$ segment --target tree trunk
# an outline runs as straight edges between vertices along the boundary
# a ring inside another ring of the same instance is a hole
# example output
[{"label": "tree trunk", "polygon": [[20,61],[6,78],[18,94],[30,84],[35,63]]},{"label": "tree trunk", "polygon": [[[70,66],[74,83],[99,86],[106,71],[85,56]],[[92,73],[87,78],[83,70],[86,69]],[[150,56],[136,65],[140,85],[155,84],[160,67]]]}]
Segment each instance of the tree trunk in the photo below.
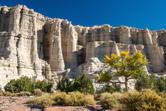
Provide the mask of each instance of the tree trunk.
[{"label": "tree trunk", "polygon": [[128,80],[126,76],[125,78],[125,84],[126,92],[128,92]]}]

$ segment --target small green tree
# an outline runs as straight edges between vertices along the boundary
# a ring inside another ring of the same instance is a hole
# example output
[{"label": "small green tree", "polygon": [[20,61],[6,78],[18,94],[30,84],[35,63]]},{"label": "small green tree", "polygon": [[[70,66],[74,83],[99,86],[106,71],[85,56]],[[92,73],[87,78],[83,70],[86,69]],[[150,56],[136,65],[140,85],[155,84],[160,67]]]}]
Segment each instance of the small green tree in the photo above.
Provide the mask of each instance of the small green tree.
[{"label": "small green tree", "polygon": [[70,80],[66,78],[62,78],[61,81],[60,79],[57,85],[57,89],[64,92],[68,92],[73,91],[73,82],[69,81]]},{"label": "small green tree", "polygon": [[157,84],[157,82],[154,76],[152,75],[145,75],[143,76],[139,76],[135,84],[135,89],[139,91],[143,90],[144,89],[151,89],[156,90],[157,88],[156,84],[157,86],[156,82]]},{"label": "small green tree", "polygon": [[94,88],[91,80],[88,78],[87,77],[84,73],[81,77],[78,76],[75,80],[74,82],[70,81],[66,78],[62,78],[61,81],[60,79],[57,85],[57,89],[62,91],[67,92],[78,91],[86,94],[88,93],[93,94],[94,92]]},{"label": "small green tree", "polygon": [[87,77],[85,74],[83,74],[79,81],[80,81],[81,85],[81,92],[85,93],[86,95],[88,93],[93,94],[94,92],[94,88],[91,80],[88,78]]},{"label": "small green tree", "polygon": [[146,74],[145,71],[144,65],[145,66],[147,65],[147,61],[146,57],[143,57],[143,53],[142,55],[141,51],[137,51],[136,53],[131,56],[129,56],[129,52],[122,51],[120,55],[120,56],[113,53],[112,55],[111,53],[111,57],[105,56],[104,61],[105,59],[105,63],[107,63],[111,68],[116,70],[116,73],[115,71],[114,76],[119,77],[123,76],[125,80],[124,84],[125,84],[126,91],[128,91],[128,81],[129,79],[133,79],[133,78],[135,79]]},{"label": "small green tree", "polygon": [[165,79],[162,77],[160,77],[157,81],[157,87],[159,92],[165,91],[166,89],[166,79]]}]

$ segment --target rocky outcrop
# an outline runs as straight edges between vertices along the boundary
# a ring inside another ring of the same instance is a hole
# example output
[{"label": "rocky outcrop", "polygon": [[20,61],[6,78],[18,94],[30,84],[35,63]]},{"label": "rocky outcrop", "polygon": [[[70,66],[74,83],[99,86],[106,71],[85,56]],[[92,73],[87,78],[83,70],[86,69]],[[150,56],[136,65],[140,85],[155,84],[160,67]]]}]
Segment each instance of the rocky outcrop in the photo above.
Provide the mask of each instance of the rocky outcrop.
[{"label": "rocky outcrop", "polygon": [[14,7],[8,7],[4,6],[0,7],[0,84],[2,88],[9,80],[18,78],[24,75],[30,77],[35,76],[39,79],[43,79],[45,78],[50,79],[56,75],[63,75],[67,72],[68,77],[71,75],[73,75],[85,73],[90,75],[97,74],[102,71],[106,70],[108,67],[105,66],[103,59],[105,55],[109,55],[112,53],[120,54],[121,51],[130,51],[130,55],[134,53],[138,50],[141,50],[144,55],[149,59],[149,64],[147,67],[148,71],[158,73],[163,72],[165,67],[166,51],[166,30],[152,31],[145,29],[140,29],[129,27],[124,26],[116,27],[112,27],[109,25],[96,26],[92,27],[74,26],[67,20],[54,18],[54,19],[49,18],[42,15],[22,5],[18,5]]}]

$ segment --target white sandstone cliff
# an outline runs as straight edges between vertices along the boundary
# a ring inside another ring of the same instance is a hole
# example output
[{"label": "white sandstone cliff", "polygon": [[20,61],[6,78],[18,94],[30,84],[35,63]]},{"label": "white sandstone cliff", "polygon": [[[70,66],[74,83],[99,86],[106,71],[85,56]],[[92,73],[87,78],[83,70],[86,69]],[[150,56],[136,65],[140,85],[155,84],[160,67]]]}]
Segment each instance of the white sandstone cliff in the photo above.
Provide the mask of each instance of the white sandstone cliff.
[{"label": "white sandstone cliff", "polygon": [[148,71],[158,73],[163,72],[165,67],[166,51],[166,30],[152,31],[147,30],[149,29],[140,29],[129,27],[124,26],[116,27],[112,27],[109,25],[96,26],[92,27],[74,26],[69,21],[55,18],[53,19],[46,17],[22,5],[18,5],[14,7],[8,7],[4,6],[0,7],[0,84],[2,88],[6,83],[12,79],[18,78],[24,75],[30,77],[35,76],[39,79],[45,79],[43,78],[51,79],[54,75],[63,74],[67,71],[68,76],[73,75],[85,73],[91,75],[107,70],[108,67],[105,66],[103,59],[105,55],[109,55],[112,53],[120,54],[121,51],[130,51],[130,55],[134,53],[138,50],[141,50],[144,55],[149,59],[149,64],[147,67]]}]

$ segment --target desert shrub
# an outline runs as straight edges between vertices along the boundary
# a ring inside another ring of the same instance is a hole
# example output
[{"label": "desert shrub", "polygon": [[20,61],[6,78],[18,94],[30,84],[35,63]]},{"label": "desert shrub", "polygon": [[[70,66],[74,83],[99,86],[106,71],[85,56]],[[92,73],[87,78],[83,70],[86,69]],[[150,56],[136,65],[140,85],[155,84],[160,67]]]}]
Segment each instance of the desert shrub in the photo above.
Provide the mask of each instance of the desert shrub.
[{"label": "desert shrub", "polygon": [[139,100],[140,102],[140,96],[139,98],[140,94],[138,91],[130,91],[122,95],[121,99],[119,99],[120,103],[124,105],[125,106],[127,110],[132,111],[137,111],[137,109],[136,109],[138,105]]},{"label": "desert shrub", "polygon": [[57,89],[58,89],[63,92],[71,92],[73,89],[73,82],[72,81],[68,81],[70,80],[66,78],[62,78],[61,81],[60,79],[57,85]]},{"label": "desert shrub", "polygon": [[140,101],[137,103],[139,103],[137,107],[137,110],[140,111],[144,111],[142,110],[149,111],[165,111],[166,107],[165,99],[158,95],[156,92],[149,89],[146,89],[145,91],[144,89],[140,95]]},{"label": "desert shrub", "polygon": [[74,106],[81,106],[94,105],[95,103],[94,96],[90,95],[85,95],[77,91],[76,92],[72,92],[68,93],[68,94],[65,98],[65,102],[64,100],[65,105]]},{"label": "desert shrub", "polygon": [[41,96],[43,92],[39,89],[34,89],[33,92],[33,94],[37,96]]},{"label": "desert shrub", "polygon": [[109,93],[102,93],[100,97],[100,101],[101,105],[104,109],[109,109],[111,105],[109,101],[111,101],[111,94]]},{"label": "desert shrub", "polygon": [[106,93],[102,93],[100,99],[101,106],[105,109],[110,109],[120,107],[119,99],[121,98],[121,94],[119,93],[112,93],[114,94]]},{"label": "desert shrub", "polygon": [[25,91],[21,91],[21,92],[16,95],[19,96],[31,96],[32,95],[31,92]]},{"label": "desert shrub", "polygon": [[37,80],[39,81],[34,82],[35,86],[35,89],[39,89],[44,92],[51,92],[51,88],[53,85],[53,83],[49,81],[48,82],[44,81],[43,81]]},{"label": "desert shrub", "polygon": [[156,90],[157,88],[157,82],[155,77],[151,75],[146,75],[142,76],[138,77],[138,78],[135,85],[135,89],[139,91],[143,90],[144,89],[151,89]]},{"label": "desert shrub", "polygon": [[51,99],[49,94],[45,93],[47,94],[43,94],[42,96],[30,99],[25,103],[30,104],[37,105],[46,106],[55,104],[55,101]]},{"label": "desert shrub", "polygon": [[166,79],[165,79],[162,77],[160,77],[157,81],[157,91],[161,92],[166,90]]},{"label": "desert shrub", "polygon": [[146,89],[144,90],[140,93],[136,91],[132,91],[127,93],[123,95],[121,99],[119,100],[121,104],[123,104],[125,106],[126,110],[133,111],[165,111],[166,107],[166,103],[165,98],[164,98],[160,96],[154,91],[149,89]]},{"label": "desert shrub", "polygon": [[113,93],[116,92],[121,92],[121,85],[120,84],[108,85],[107,83],[105,90],[105,92]]},{"label": "desert shrub", "polygon": [[84,95],[82,93],[78,92],[70,92],[66,98],[65,99],[65,104],[71,106],[82,106],[84,103]]},{"label": "desert shrub", "polygon": [[50,105],[60,105],[75,106],[79,106],[94,105],[95,103],[94,96],[90,95],[85,95],[79,92],[71,92],[68,94],[67,94],[64,92],[57,92],[59,93],[50,94],[52,95],[45,94],[39,97],[33,98],[27,101],[29,102],[26,103],[36,105],[43,105],[41,106]]},{"label": "desert shrub", "polygon": [[101,94],[94,94],[94,99],[96,100],[100,100],[100,98]]},{"label": "desert shrub", "polygon": [[55,104],[58,105],[64,105],[65,103],[65,99],[67,95],[65,92],[60,92],[62,93],[58,93],[52,94],[50,98],[53,100],[54,100]]},{"label": "desert shrub", "polygon": [[75,80],[74,82],[67,80],[69,79],[63,78],[60,80],[59,81],[57,85],[57,89],[61,91],[68,92],[78,91],[83,93],[85,94],[89,94],[87,93],[92,94],[94,94],[94,88],[91,80],[88,78],[87,77],[84,73],[81,77],[78,76]]},{"label": "desert shrub", "polygon": [[52,85],[53,85],[52,83],[48,81],[48,82],[43,81],[39,81],[39,79],[37,82],[35,78],[29,78],[25,76],[24,76],[22,77],[21,78],[16,80],[12,80],[8,83],[7,83],[5,87],[4,87],[6,92],[7,91],[14,93],[17,93],[22,91],[26,91],[33,92],[33,90],[38,88],[43,91],[46,92],[50,92],[51,90]]},{"label": "desert shrub", "polygon": [[1,92],[0,95],[1,96],[17,96],[18,94],[17,93],[13,93],[6,91],[5,92]]},{"label": "desert shrub", "polygon": [[91,105],[95,105],[96,103],[94,99],[94,96],[90,95],[84,95],[84,99],[83,104],[84,106]]}]

